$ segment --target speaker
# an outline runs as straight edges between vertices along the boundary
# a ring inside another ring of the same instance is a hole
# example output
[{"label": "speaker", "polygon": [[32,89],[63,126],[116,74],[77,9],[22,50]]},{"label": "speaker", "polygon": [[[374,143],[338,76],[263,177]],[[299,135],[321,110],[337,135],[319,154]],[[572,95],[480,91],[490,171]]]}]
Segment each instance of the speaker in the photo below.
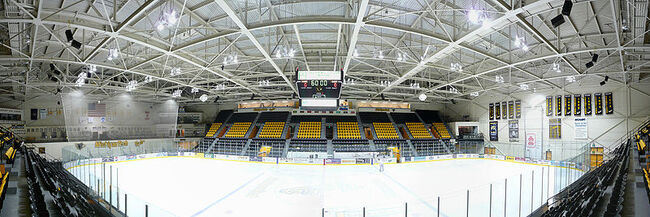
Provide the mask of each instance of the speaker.
[{"label": "speaker", "polygon": [[556,28],[562,24],[565,23],[565,20],[562,14],[561,14],[559,15],[558,15],[552,19],[551,20],[552,25],[555,29]]},{"label": "speaker", "polygon": [[66,35],[67,42],[72,42],[70,41],[74,40],[72,31],[68,29],[68,30],[65,31],[65,35]]},{"label": "speaker", "polygon": [[596,63],[598,59],[599,54],[598,56],[598,54],[594,54],[592,57],[592,62]]},{"label": "speaker", "polygon": [[219,96],[215,96],[217,97],[215,98],[214,103],[217,103],[220,97]]},{"label": "speaker", "polygon": [[49,64],[50,70],[54,71],[56,69],[54,64],[52,63]]},{"label": "speaker", "polygon": [[609,78],[608,76],[605,76],[605,82],[607,82]]},{"label": "speaker", "polygon": [[77,49],[80,49],[82,44],[79,42],[75,40],[72,40],[71,45],[73,47]]},{"label": "speaker", "polygon": [[250,100],[254,100],[255,94],[252,94]]},{"label": "speaker", "polygon": [[385,100],[385,97],[383,93],[381,95],[381,99],[384,100]]},{"label": "speaker", "polygon": [[603,86],[606,82],[605,81],[601,81],[600,84],[600,86]]},{"label": "speaker", "polygon": [[563,7],[562,8],[562,14],[568,16],[570,15],[573,4],[570,0],[566,0],[564,3]]},{"label": "speaker", "polygon": [[595,65],[594,64],[593,62],[588,62],[588,64],[587,62],[585,66],[588,68],[590,68]]}]

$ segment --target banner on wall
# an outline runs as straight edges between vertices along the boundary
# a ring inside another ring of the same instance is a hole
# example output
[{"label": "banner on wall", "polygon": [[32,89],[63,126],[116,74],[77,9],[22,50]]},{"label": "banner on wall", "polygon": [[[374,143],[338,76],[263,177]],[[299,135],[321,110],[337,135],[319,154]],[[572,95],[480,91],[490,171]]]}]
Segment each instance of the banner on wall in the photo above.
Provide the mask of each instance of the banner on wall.
[{"label": "banner on wall", "polygon": [[613,114],[613,97],[612,92],[608,92],[606,93],[605,94],[606,112],[606,114]]},{"label": "banner on wall", "polygon": [[509,127],[509,138],[510,142],[517,142],[519,137],[519,127],[518,120],[510,120],[508,125]]},{"label": "banner on wall", "polygon": [[592,98],[591,94],[584,94],[584,114],[587,115],[592,115]]},{"label": "banner on wall", "polygon": [[38,120],[38,109],[31,109],[30,112],[30,119],[33,120]]},{"label": "banner on wall", "polygon": [[508,115],[509,119],[513,119],[515,118],[514,109],[514,101],[509,101],[508,104]]},{"label": "banner on wall", "polygon": [[501,115],[501,108],[500,103],[495,103],[495,119],[498,120],[500,119]]},{"label": "banner on wall", "polygon": [[556,96],[556,116],[561,116],[562,114],[562,105],[563,107],[562,101],[562,97],[563,96],[560,95]]},{"label": "banner on wall", "polygon": [[521,117],[521,100],[516,100],[515,103],[516,119],[520,119]]},{"label": "banner on wall", "polygon": [[505,101],[501,103],[502,107],[502,119],[504,120],[508,119],[507,106],[507,101],[506,103]]},{"label": "banner on wall", "polygon": [[489,106],[489,120],[494,120],[494,103],[490,103]]},{"label": "banner on wall", "polygon": [[536,133],[534,132],[528,132],[530,133],[526,133],[525,144],[526,150],[526,154],[529,158],[540,159],[541,159],[541,145],[538,144],[536,140]]},{"label": "banner on wall", "polygon": [[602,93],[596,93],[594,94],[595,108],[595,114],[598,115],[602,115],[603,113],[603,108]]},{"label": "banner on wall", "polygon": [[490,121],[489,124],[489,129],[490,141],[498,141],[498,121]]},{"label": "banner on wall", "polygon": [[574,116],[581,116],[582,99],[582,95],[578,94],[575,94],[574,97]]},{"label": "banner on wall", "polygon": [[40,115],[39,119],[45,119],[47,116],[47,109],[39,109],[39,114],[40,112],[39,116]]},{"label": "banner on wall", "polygon": [[546,99],[546,116],[552,116],[553,114],[553,97],[551,96],[547,96]]},{"label": "banner on wall", "polygon": [[565,116],[570,116],[572,112],[572,96],[570,95],[565,95]]},{"label": "banner on wall", "polygon": [[584,118],[576,118],[574,121],[575,128],[574,126],[575,132],[575,139],[586,140],[588,136],[587,127],[587,120]]},{"label": "banner on wall", "polygon": [[549,119],[549,138],[554,139],[561,139],[561,118],[556,118],[552,119]]}]

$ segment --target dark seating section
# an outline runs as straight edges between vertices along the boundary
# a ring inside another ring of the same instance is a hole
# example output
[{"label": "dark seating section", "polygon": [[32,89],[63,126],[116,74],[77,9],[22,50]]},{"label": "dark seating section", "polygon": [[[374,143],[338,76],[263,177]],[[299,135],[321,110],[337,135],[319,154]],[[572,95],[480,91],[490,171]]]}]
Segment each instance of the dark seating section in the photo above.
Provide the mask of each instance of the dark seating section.
[{"label": "dark seating section", "polygon": [[[620,216],[622,206],[625,183],[627,176],[628,160],[631,141],[628,139],[610,153],[613,157],[600,166],[585,174],[576,181],[554,196],[554,203],[549,205],[550,209],[542,213],[541,216],[549,217],[572,216]],[[597,207],[607,206],[603,214],[599,214]],[[604,200],[606,191],[611,193],[609,200]]]},{"label": "dark seating section", "polygon": [[288,116],[289,116],[289,112],[262,112],[260,115],[260,116],[257,121],[258,123],[271,122],[284,122],[286,121]]},{"label": "dark seating section", "polygon": [[199,145],[195,147],[195,151],[196,150],[200,152],[207,152],[207,151],[212,143],[215,139],[216,138],[211,138],[207,137],[203,139],[202,139]]},{"label": "dark seating section", "polygon": [[416,113],[390,113],[391,116],[395,124],[403,124],[407,122],[420,122],[420,121],[416,115],[414,114]]},{"label": "dark seating section", "polygon": [[648,197],[648,201],[650,201],[650,155],[648,152],[650,148],[648,146],[650,143],[650,123],[646,123],[634,133],[633,138],[634,142],[633,142],[635,150],[635,154],[638,160],[638,164],[642,171],[643,187],[645,190]]},{"label": "dark seating section", "polygon": [[212,153],[216,154],[235,155],[241,155],[241,153],[245,146],[248,140],[244,139],[238,139],[222,138],[217,141],[209,152]]},{"label": "dark seating section", "polygon": [[419,156],[429,156],[445,154],[449,154],[448,149],[442,141],[438,140],[429,139],[427,140],[424,139],[420,140],[412,140],[411,142]]},{"label": "dark seating section", "polygon": [[365,124],[370,124],[374,122],[379,123],[387,123],[391,122],[387,114],[388,113],[380,112],[360,112],[359,115],[361,122]]},{"label": "dark seating section", "polygon": [[332,141],[333,149],[334,152],[369,152],[373,151],[370,146],[368,142],[368,140],[358,139],[337,139],[339,140],[334,140]]},{"label": "dark seating section", "polygon": [[283,152],[285,147],[286,140],[282,139],[253,139],[251,143],[246,151],[246,155],[249,156],[258,156],[260,149],[264,146],[270,146],[271,150],[267,157],[282,157]]},{"label": "dark seating section", "polygon": [[257,116],[259,114],[256,112],[248,112],[246,113],[234,113],[228,121],[228,122],[226,123],[231,124],[235,122],[253,122]]},{"label": "dark seating section", "polygon": [[400,151],[400,156],[403,157],[410,157],[414,156],[413,152],[410,147],[406,140],[400,139],[388,139],[386,140],[374,140],[374,142],[376,149],[381,150],[387,150],[389,146],[390,147],[398,147]]},{"label": "dark seating section", "polygon": [[429,124],[437,122],[443,122],[439,115],[439,113],[438,111],[426,110],[416,110],[416,112],[420,117],[425,124]]},{"label": "dark seating section", "polygon": [[215,119],[214,123],[225,123],[226,119],[233,113],[233,110],[221,110],[217,115]]},{"label": "dark seating section", "polygon": [[326,123],[332,123],[336,124],[338,122],[357,122],[357,120],[356,116],[326,116]]},{"label": "dark seating section", "polygon": [[292,152],[327,152],[327,140],[321,139],[293,139],[290,143],[289,150],[287,151]]},{"label": "dark seating section", "polygon": [[291,117],[291,123],[309,122],[321,122],[322,120],[322,116],[313,116],[303,115],[295,116],[295,115]]}]

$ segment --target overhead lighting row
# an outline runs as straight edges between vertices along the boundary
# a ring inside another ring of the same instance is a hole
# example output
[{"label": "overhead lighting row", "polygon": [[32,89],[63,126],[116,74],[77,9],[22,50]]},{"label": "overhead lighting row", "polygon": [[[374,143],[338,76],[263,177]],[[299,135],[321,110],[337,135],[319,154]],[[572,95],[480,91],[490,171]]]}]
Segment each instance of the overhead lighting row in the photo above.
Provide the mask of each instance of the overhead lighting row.
[{"label": "overhead lighting row", "polygon": [[529,49],[529,48],[526,43],[525,38],[526,37],[523,37],[515,36],[515,40],[514,43],[515,47],[520,48],[524,51],[528,51]]},{"label": "overhead lighting row", "polygon": [[451,63],[450,66],[450,70],[456,72],[463,72],[463,68],[461,64],[459,63]]},{"label": "overhead lighting row", "polygon": [[128,82],[126,86],[126,90],[127,92],[131,92],[131,91],[135,90],[138,84],[137,80],[132,80]]},{"label": "overhead lighting row", "polygon": [[355,85],[355,80],[350,78],[346,79],[343,81],[343,84],[350,85]]},{"label": "overhead lighting row", "polygon": [[238,63],[238,55],[236,54],[233,54],[229,55],[225,57],[224,57],[223,61],[223,65],[236,64]]},{"label": "overhead lighting row", "polygon": [[281,46],[279,46],[275,53],[275,57],[278,58],[293,58],[295,55],[296,50],[292,48],[288,48]]},{"label": "overhead lighting row", "polygon": [[86,78],[88,77],[88,73],[86,72],[82,72],[78,74],[78,77],[75,83],[77,84],[74,84],[78,87],[80,87],[84,85],[85,83]]},{"label": "overhead lighting row", "polygon": [[420,84],[418,83],[411,83],[410,86],[411,89],[419,89],[420,88]]},{"label": "overhead lighting row", "polygon": [[170,76],[176,76],[181,74],[181,69],[178,67],[173,67],[170,71]]},{"label": "overhead lighting row", "polygon": [[181,89],[177,89],[179,90],[175,90],[172,94],[172,97],[175,98],[176,98],[180,97],[183,91]]},{"label": "overhead lighting row", "polygon": [[260,80],[262,81],[258,81],[258,86],[266,86],[266,87],[270,86],[270,81],[268,80]]},{"label": "overhead lighting row", "polygon": [[109,53],[107,59],[110,61],[118,57],[119,56],[119,52],[117,48],[111,48],[110,50],[109,48]]}]

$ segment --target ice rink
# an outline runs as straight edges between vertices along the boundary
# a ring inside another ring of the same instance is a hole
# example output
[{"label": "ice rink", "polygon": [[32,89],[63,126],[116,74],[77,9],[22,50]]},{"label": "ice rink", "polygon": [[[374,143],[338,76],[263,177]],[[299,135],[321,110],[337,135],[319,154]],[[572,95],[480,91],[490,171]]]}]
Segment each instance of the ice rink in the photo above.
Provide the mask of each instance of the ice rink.
[{"label": "ice rink", "polygon": [[366,216],[437,216],[469,216],[496,216],[504,216],[504,208],[509,216],[525,216],[544,202],[548,196],[554,194],[583,173],[577,170],[554,167],[486,159],[459,159],[400,164],[385,164],[385,172],[379,172],[378,165],[305,165],[269,164],[182,157],[167,157],[76,167],[70,170],[75,176],[87,183],[108,201],[115,203],[119,200],[119,208],[124,212],[126,199],[127,216],[145,216],[144,204],[148,205],[149,216],[279,216],[288,217],[325,216],[339,217],[362,216],[364,207]]}]

